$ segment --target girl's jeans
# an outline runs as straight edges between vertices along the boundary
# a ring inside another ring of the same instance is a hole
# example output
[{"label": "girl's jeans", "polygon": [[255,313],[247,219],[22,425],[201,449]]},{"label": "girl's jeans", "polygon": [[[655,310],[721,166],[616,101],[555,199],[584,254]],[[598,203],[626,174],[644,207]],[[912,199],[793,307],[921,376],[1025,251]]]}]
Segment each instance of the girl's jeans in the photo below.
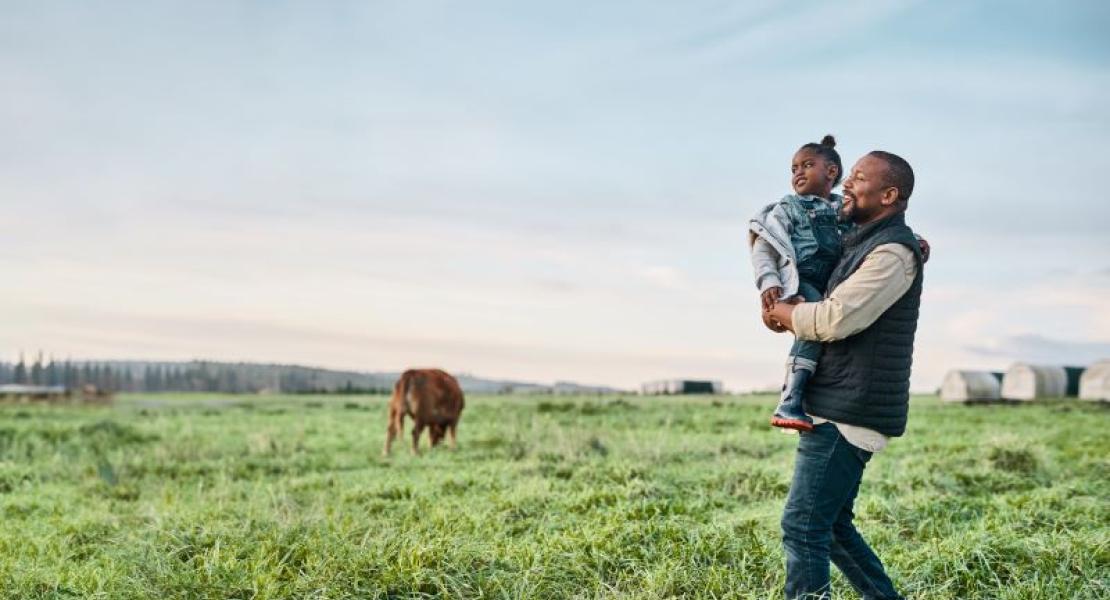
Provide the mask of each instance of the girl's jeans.
[{"label": "girl's jeans", "polygon": [[[799,366],[808,367],[813,370],[822,352],[822,343],[814,341],[804,341],[796,338],[790,351],[789,364]],[[820,302],[824,296],[818,287],[803,278],[799,283],[799,293],[806,302]],[[804,359],[800,361],[796,359]]]}]

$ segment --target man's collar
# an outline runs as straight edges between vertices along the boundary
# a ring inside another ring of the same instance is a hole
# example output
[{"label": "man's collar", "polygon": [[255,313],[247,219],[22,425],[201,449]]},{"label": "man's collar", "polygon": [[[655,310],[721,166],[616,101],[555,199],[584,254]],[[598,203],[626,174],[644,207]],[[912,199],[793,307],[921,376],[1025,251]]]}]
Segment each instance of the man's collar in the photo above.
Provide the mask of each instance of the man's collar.
[{"label": "man's collar", "polygon": [[889,215],[862,225],[858,225],[855,229],[845,234],[842,240],[843,246],[853,246],[876,230],[881,228],[888,224],[904,224],[904,219],[905,211],[899,211]]}]

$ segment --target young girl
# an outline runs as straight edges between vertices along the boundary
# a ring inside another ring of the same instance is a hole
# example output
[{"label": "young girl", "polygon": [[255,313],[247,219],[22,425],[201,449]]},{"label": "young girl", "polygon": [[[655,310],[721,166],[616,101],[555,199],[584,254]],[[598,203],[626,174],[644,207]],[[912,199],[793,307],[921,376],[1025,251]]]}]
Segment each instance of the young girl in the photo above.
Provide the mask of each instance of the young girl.
[{"label": "young girl", "polygon": [[[833,136],[827,135],[818,143],[806,143],[794,154],[791,167],[793,193],[762,209],[750,222],[750,240],[756,282],[764,309],[769,309],[778,301],[819,301],[823,299],[828,279],[840,256],[840,235],[852,225],[840,223],[838,217],[844,199],[831,191],[841,180],[843,169]],[[807,431],[813,428],[812,419],[803,411],[803,393],[808,379],[815,371],[821,352],[821,343],[796,339],[790,352],[786,379],[779,404],[770,423],[777,427]]]}]

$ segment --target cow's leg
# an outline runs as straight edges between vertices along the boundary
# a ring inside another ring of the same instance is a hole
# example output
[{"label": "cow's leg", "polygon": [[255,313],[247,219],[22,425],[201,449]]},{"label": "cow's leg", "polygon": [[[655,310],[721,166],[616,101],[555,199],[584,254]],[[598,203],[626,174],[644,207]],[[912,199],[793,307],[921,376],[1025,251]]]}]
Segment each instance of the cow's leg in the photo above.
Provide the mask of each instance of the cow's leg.
[{"label": "cow's leg", "polygon": [[412,431],[412,453],[415,455],[419,455],[419,447],[418,449],[420,435],[424,428],[424,424],[418,421],[415,421]]},{"label": "cow's leg", "polygon": [[456,431],[458,423],[456,422],[449,423],[447,432],[449,439],[449,446],[452,450],[456,448]]},{"label": "cow's leg", "polygon": [[391,408],[389,415],[389,419],[387,429],[387,435],[382,454],[387,457],[390,452],[392,442],[402,430],[404,413]]}]

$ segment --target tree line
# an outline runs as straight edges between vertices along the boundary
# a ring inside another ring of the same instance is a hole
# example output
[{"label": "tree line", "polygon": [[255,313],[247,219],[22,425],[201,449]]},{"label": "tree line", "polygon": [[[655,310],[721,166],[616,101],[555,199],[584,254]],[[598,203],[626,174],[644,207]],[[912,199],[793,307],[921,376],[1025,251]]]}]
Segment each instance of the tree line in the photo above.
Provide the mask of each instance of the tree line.
[{"label": "tree line", "polygon": [[65,387],[74,391],[90,384],[103,391],[120,392],[201,392],[246,393],[276,392],[287,393],[327,393],[350,394],[387,393],[392,385],[389,376],[349,372],[341,372],[290,365],[276,365],[198,361],[183,363],[159,363],[139,361],[80,361],[45,359],[41,353],[30,363],[21,355],[17,363],[0,362],[0,384],[17,384]]}]

